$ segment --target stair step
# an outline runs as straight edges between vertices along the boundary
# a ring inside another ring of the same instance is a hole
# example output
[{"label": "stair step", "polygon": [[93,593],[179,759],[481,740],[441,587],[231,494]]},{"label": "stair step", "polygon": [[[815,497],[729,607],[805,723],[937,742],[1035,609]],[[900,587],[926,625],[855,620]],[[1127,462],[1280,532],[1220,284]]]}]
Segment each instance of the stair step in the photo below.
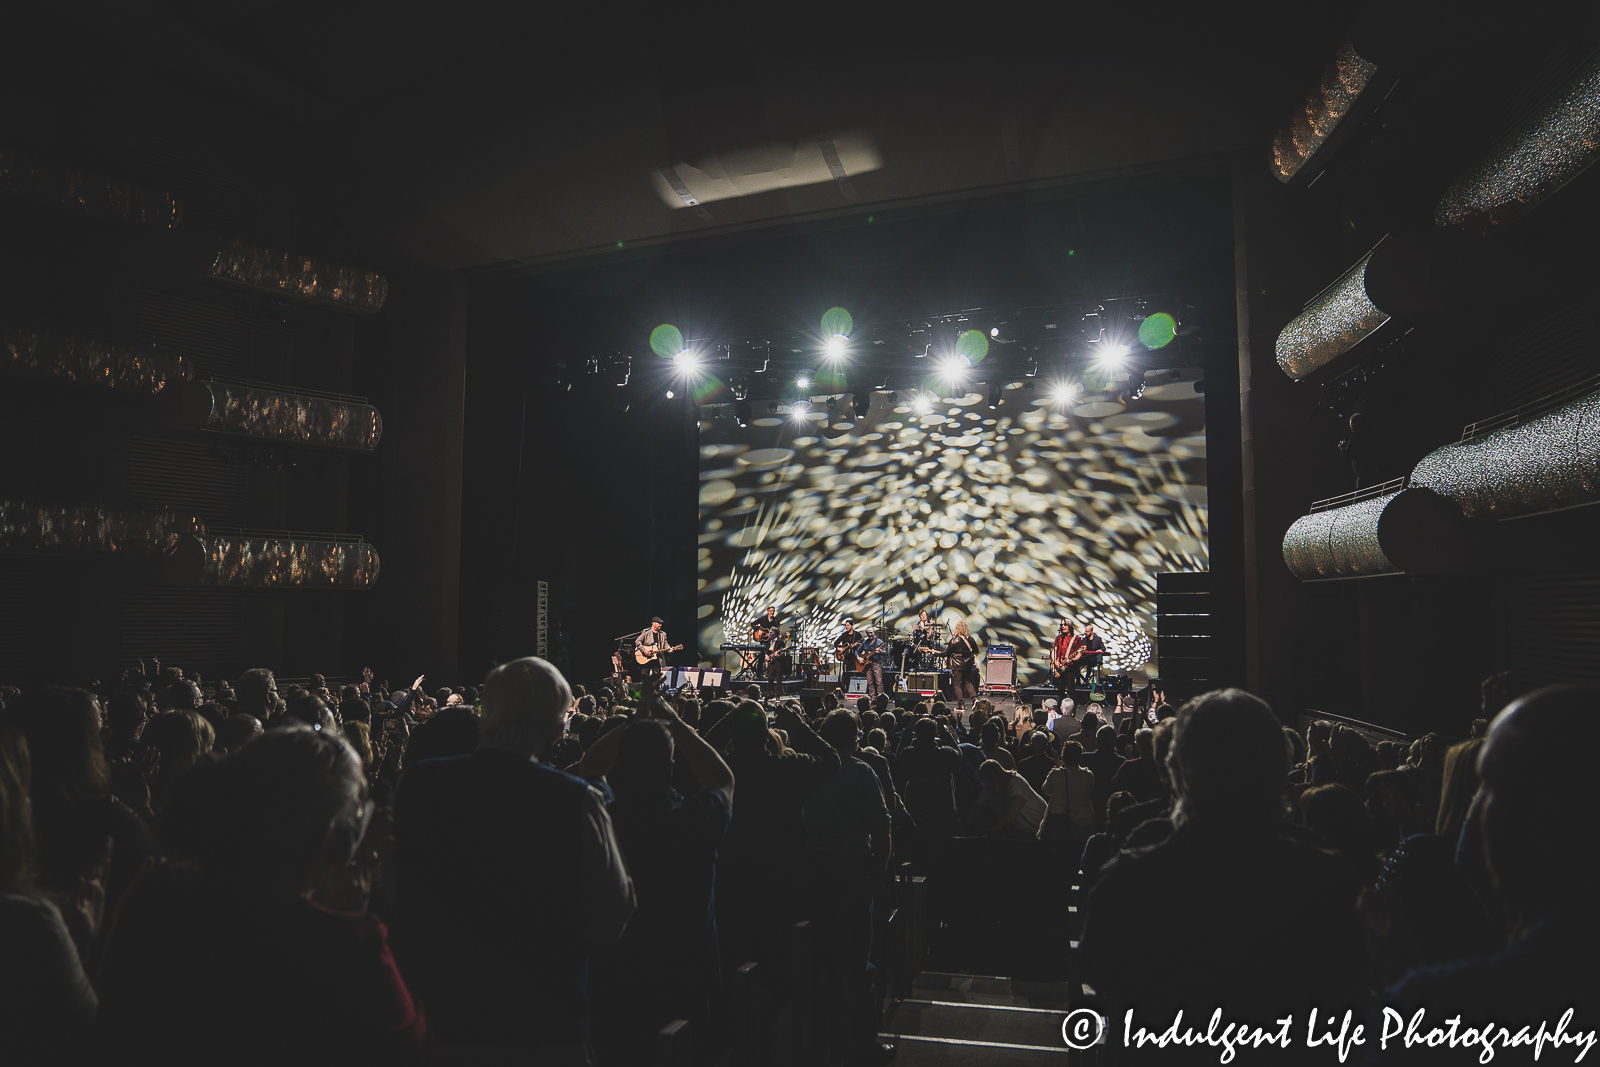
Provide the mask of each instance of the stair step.
[{"label": "stair step", "polygon": [[895,1067],[969,1067],[980,1062],[986,1067],[1061,1067],[1068,1063],[1067,1050],[990,1043],[901,1036],[899,1040],[899,1052],[894,1061]]},{"label": "stair step", "polygon": [[923,972],[913,983],[914,996],[928,1000],[1066,1010],[1076,991],[1070,983],[1028,981],[999,977]]},{"label": "stair step", "polygon": [[1059,1050],[1064,1048],[1061,1030],[1066,1011],[967,1002],[909,998],[898,1005],[892,1019],[892,1029],[900,1035],[977,1041],[989,1044],[1014,1045]]}]

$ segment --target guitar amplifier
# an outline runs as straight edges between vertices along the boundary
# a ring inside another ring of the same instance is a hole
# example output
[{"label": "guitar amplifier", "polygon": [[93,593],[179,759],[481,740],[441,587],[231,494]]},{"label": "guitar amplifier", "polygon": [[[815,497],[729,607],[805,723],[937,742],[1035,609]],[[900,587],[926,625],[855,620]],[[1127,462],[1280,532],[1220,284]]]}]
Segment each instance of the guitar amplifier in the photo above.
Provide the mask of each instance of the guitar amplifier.
[{"label": "guitar amplifier", "polygon": [[848,686],[847,695],[852,696],[865,695],[867,691],[867,677],[863,674],[856,674],[850,677]]},{"label": "guitar amplifier", "polygon": [[1000,688],[1009,689],[1015,684],[1016,674],[1016,661],[1014,655],[995,655],[991,653],[985,659],[983,667],[983,687],[988,688]]},{"label": "guitar amplifier", "polygon": [[905,676],[905,691],[927,694],[938,692],[938,672],[907,672]]}]

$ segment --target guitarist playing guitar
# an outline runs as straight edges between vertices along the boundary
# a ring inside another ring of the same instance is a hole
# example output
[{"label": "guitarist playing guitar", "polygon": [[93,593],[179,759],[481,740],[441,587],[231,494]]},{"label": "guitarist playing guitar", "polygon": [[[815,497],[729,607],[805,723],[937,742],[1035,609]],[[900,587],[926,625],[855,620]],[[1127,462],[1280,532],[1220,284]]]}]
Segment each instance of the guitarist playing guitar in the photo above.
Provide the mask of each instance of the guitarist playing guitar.
[{"label": "guitarist playing guitar", "polygon": [[1071,674],[1075,673],[1074,665],[1081,657],[1082,653],[1071,622],[1063,619],[1060,624],[1058,635],[1054,640],[1051,661],[1051,677],[1059,698],[1069,694]]},{"label": "guitarist playing guitar", "polygon": [[883,683],[883,667],[882,658],[887,646],[873,627],[866,627],[866,639],[855,646],[852,653],[854,671],[866,674],[867,680],[867,696],[871,699],[884,692]]},{"label": "guitarist playing guitar", "polygon": [[661,657],[667,653],[681,649],[684,646],[670,646],[667,637],[662,628],[663,620],[658,617],[653,617],[649,628],[640,632],[635,641],[635,661],[642,666],[646,675],[659,674],[663,665]]}]

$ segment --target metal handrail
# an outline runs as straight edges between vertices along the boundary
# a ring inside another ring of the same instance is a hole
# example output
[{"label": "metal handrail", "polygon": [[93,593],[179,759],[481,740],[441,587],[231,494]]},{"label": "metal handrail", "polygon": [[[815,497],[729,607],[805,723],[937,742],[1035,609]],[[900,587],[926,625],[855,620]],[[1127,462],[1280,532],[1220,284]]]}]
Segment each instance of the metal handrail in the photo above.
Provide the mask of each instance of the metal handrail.
[{"label": "metal handrail", "polygon": [[1401,731],[1368,723],[1345,716],[1326,712],[1311,708],[1304,708],[1301,713],[1301,717],[1314,721],[1326,720],[1350,726],[1358,730],[1386,736],[1394,740],[1409,741],[1409,735]]},{"label": "metal handrail", "polygon": [[1313,502],[1308,510],[1308,514],[1345,506],[1403,490],[1409,483],[1409,474],[1377,485],[1338,496]]},{"label": "metal handrail", "polygon": [[1546,413],[1577,397],[1585,395],[1600,389],[1600,375],[1595,375],[1504,413],[1464,426],[1460,440],[1464,442],[1493,431],[1518,424],[1532,417]]}]

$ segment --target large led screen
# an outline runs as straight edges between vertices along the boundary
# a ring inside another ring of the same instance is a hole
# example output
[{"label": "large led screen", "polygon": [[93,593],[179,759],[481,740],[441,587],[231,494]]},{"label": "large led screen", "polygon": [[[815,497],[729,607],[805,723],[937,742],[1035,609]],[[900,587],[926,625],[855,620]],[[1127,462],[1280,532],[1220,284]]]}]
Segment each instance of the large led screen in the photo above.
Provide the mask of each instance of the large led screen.
[{"label": "large led screen", "polygon": [[1012,645],[1023,685],[1045,681],[1050,645],[1062,618],[1095,624],[1107,643],[1107,668],[1152,674],[1157,573],[1207,569],[1204,405],[1192,382],[1164,377],[1126,405],[1101,393],[1057,403],[1045,389],[1007,388],[995,409],[983,383],[972,383],[958,396],[875,393],[869,413],[855,420],[847,394],[796,417],[787,406],[739,425],[729,404],[701,408],[699,641],[703,659],[716,664],[720,645],[745,641],[753,619],[775,604],[795,645],[830,648],[845,619],[909,631],[921,609],[948,626],[965,619],[980,646]]}]

